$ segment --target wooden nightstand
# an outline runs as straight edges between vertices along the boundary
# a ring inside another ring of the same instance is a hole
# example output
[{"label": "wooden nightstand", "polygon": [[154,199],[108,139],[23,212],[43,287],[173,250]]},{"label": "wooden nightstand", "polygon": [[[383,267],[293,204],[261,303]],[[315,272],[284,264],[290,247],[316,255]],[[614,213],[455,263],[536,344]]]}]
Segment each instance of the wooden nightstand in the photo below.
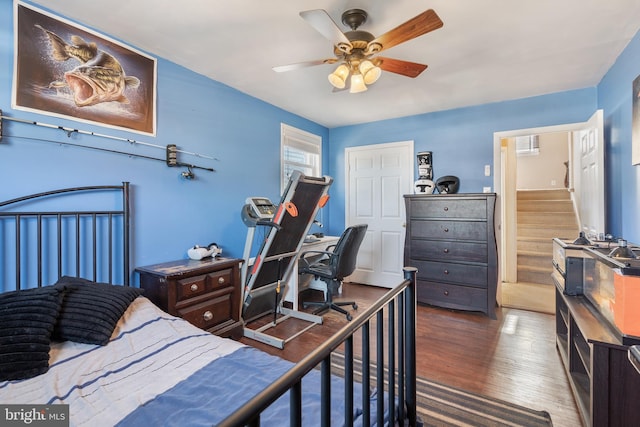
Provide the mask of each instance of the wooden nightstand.
[{"label": "wooden nightstand", "polygon": [[240,264],[243,260],[217,257],[200,260],[180,260],[135,268],[140,275],[140,287],[145,290],[144,296],[148,298],[156,305],[170,314],[183,318],[198,327],[217,335],[237,339],[243,336],[243,326],[240,320],[240,301],[241,297]]}]

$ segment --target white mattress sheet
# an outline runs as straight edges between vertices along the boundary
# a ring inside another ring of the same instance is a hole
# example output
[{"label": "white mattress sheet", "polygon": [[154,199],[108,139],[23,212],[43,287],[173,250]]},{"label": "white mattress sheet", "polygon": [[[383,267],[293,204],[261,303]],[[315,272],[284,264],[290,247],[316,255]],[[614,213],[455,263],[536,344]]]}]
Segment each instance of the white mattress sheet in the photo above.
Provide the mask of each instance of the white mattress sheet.
[{"label": "white mattress sheet", "polygon": [[245,345],[232,340],[215,336],[162,311],[144,297],[138,297],[131,305],[120,320],[108,345],[101,346],[67,342],[53,344],[50,354],[50,368],[47,373],[27,380],[0,382],[0,401],[4,404],[69,404],[71,425],[112,426],[133,410],[174,386],[214,360],[232,353]]}]

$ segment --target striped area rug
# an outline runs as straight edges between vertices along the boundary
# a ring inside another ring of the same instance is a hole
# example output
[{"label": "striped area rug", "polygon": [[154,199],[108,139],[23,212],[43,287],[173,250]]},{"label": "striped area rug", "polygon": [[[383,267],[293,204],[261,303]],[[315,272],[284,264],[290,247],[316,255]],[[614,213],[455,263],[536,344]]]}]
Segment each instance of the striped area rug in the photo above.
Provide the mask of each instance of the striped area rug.
[{"label": "striped area rug", "polygon": [[[417,414],[424,427],[500,427],[504,426],[521,427],[553,426],[549,413],[545,411],[538,411],[496,399],[472,393],[418,377],[416,382],[417,398]],[[332,356],[332,371],[338,375],[342,375],[344,363],[344,355],[335,352]],[[354,375],[357,380],[361,371],[361,361],[354,359]],[[375,374],[375,366],[372,365],[371,374]]]}]

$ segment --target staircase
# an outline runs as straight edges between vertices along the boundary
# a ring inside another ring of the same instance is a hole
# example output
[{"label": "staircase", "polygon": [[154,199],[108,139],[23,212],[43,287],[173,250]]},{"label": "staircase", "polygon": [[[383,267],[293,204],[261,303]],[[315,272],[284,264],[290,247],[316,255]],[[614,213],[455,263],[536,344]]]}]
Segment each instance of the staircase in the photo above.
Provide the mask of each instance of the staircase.
[{"label": "staircase", "polygon": [[552,237],[574,238],[578,236],[579,228],[569,193],[565,188],[557,190],[529,190],[517,192],[517,276],[518,282],[540,284],[553,286],[551,275],[553,269],[552,262]]}]

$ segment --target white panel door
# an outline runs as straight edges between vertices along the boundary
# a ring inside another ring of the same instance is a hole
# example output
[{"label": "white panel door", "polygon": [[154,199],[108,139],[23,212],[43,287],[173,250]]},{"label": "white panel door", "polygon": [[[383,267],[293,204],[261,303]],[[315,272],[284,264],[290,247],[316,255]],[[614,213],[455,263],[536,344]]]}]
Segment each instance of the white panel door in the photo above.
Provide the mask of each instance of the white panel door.
[{"label": "white panel door", "polygon": [[359,251],[356,271],[349,277],[349,281],[386,287],[393,287],[404,279],[402,274],[405,231],[405,211],[403,195],[413,191],[413,141],[400,142],[349,148],[345,149],[346,180],[345,203],[346,217],[345,222],[347,226],[364,223],[368,224],[367,234]]},{"label": "white panel door", "polygon": [[578,199],[581,230],[591,239],[605,233],[604,166],[603,110],[597,110],[586,124],[585,128],[574,133],[574,141],[578,140],[578,151],[580,158],[580,175],[576,187]]}]

